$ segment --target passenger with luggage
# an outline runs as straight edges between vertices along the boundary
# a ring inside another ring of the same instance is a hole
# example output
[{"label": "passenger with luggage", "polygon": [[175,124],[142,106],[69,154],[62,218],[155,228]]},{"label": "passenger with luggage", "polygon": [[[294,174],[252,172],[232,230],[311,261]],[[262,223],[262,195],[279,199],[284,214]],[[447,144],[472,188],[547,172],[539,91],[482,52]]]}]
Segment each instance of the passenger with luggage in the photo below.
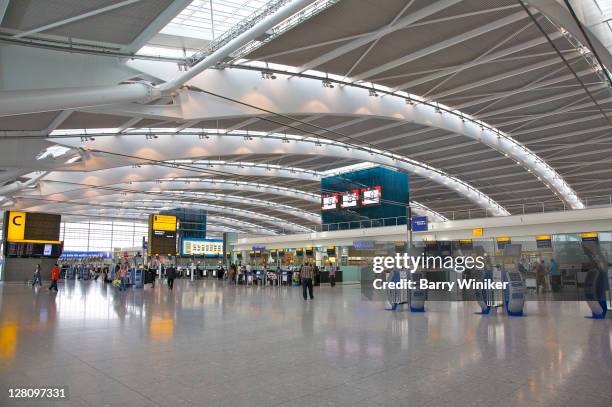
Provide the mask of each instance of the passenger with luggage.
[{"label": "passenger with luggage", "polygon": [[31,283],[34,288],[37,284],[42,287],[41,275],[40,268],[41,268],[40,264],[37,264],[36,267],[35,271],[33,275]]}]

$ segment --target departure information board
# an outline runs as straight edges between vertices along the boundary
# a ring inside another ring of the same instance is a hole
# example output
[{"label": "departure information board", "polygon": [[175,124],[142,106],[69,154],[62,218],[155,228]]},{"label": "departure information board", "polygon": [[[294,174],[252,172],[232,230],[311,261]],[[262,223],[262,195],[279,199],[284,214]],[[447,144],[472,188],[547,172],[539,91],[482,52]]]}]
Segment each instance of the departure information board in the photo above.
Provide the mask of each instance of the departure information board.
[{"label": "departure information board", "polygon": [[177,255],[177,247],[176,216],[156,215],[149,215],[149,229],[148,252],[149,255],[156,255],[173,256]]},{"label": "departure information board", "polygon": [[31,257],[38,258],[42,257],[53,258],[58,258],[62,252],[62,242],[59,240],[60,236],[61,216],[53,214],[21,212],[17,211],[6,211],[4,218],[4,234],[5,238],[4,253],[7,257],[14,257],[27,258]]},{"label": "departure information board", "polygon": [[6,240],[10,242],[51,243],[59,243],[61,220],[61,215],[42,213],[34,213],[11,211],[6,211],[4,220]]},{"label": "departure information board", "polygon": [[29,243],[23,242],[6,242],[6,256],[12,258],[59,258],[62,253],[63,245],[61,244]]}]

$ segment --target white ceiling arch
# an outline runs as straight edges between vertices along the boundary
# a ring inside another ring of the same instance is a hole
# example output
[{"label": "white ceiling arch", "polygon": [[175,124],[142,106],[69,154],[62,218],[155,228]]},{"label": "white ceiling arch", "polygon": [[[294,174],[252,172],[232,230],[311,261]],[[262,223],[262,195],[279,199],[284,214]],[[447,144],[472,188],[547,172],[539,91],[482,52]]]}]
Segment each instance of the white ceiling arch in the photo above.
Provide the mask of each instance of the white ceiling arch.
[{"label": "white ceiling arch", "polygon": [[307,138],[300,136],[276,135],[246,135],[224,134],[213,135],[208,139],[201,138],[199,133],[190,134],[184,131],[179,134],[158,134],[157,138],[149,139],[147,144],[142,143],[142,136],[127,134],[99,137],[85,141],[80,138],[60,138],[57,142],[70,147],[83,149],[88,152],[85,159],[73,168],[94,169],[99,163],[97,156],[103,155],[120,156],[135,162],[139,159],[146,163],[187,159],[193,157],[209,157],[251,154],[305,155],[355,159],[356,161],[371,162],[405,171],[425,177],[458,193],[488,211],[494,216],[505,216],[509,214],[502,206],[472,186],[435,168],[406,157],[371,148],[360,147],[356,148],[341,142],[332,142],[315,138]]},{"label": "white ceiling arch", "polygon": [[[424,103],[419,97],[411,96],[410,100],[417,103],[406,103],[406,96],[387,94],[382,97],[373,97],[369,90],[355,86],[339,86],[332,88],[321,86],[321,79],[296,76],[294,72],[277,75],[277,80],[261,80],[260,72],[242,69],[226,69],[222,70],[208,70],[205,75],[196,76],[187,84],[206,91],[200,92],[183,89],[178,91],[177,99],[183,119],[189,121],[198,119],[207,120],[246,116],[258,116],[270,112],[290,117],[297,114],[316,115],[368,116],[391,119],[449,131],[475,140],[512,159],[544,183],[573,209],[580,209],[584,206],[577,194],[553,168],[528,148],[508,135],[471,116],[435,103]],[[158,65],[148,64],[139,68],[152,70],[148,73],[169,79],[179,72],[169,73],[167,69],[155,70]],[[322,131],[321,137],[329,137],[334,135]],[[99,108],[94,110],[109,112],[108,108]],[[142,107],[144,113],[153,109]]]},{"label": "white ceiling arch", "polygon": [[[44,195],[50,199],[58,198],[76,200],[106,195],[115,195],[121,191],[151,193],[167,192],[172,195],[163,195],[162,198],[172,198],[174,193],[179,200],[182,194],[186,194],[188,198],[190,191],[196,199],[201,196],[230,201],[235,198],[224,194],[201,192],[203,190],[216,190],[236,192],[250,192],[271,194],[287,198],[299,199],[314,204],[320,205],[320,195],[302,190],[256,182],[236,181],[220,179],[198,179],[184,178],[163,180],[143,181],[105,185],[99,188],[95,186],[82,184],[66,184],[56,181],[44,181],[40,183],[39,188],[23,191],[20,196],[43,196],[41,192],[47,184],[60,185],[71,189],[63,192]],[[410,201],[410,206],[416,214],[428,216],[432,221],[439,222],[448,220],[446,217],[422,204],[415,201]],[[250,203],[257,206],[259,202],[265,203],[259,206],[273,205],[277,203],[260,199],[256,200],[251,199],[241,203]],[[310,212],[311,215],[319,217],[318,220],[310,215],[304,218],[309,220],[320,221],[319,215]]]},{"label": "white ceiling arch", "polygon": [[[136,201],[132,200],[118,202],[115,196],[100,196],[88,199],[84,202],[37,198],[24,196],[14,199],[14,208],[23,209],[57,212],[60,208],[71,208],[69,213],[72,213],[74,207],[99,207],[107,209],[125,210],[129,211],[139,209],[143,209],[147,210],[151,213],[176,207],[203,209],[209,212],[218,214],[234,216],[239,216],[257,221],[267,225],[271,225],[278,229],[286,231],[299,232],[312,231],[312,229],[290,221],[273,216],[249,210],[236,208],[220,205],[186,201],[162,199],[154,200],[149,198],[141,199]],[[258,224],[259,227],[267,227]],[[273,227],[266,226],[270,229]]]}]

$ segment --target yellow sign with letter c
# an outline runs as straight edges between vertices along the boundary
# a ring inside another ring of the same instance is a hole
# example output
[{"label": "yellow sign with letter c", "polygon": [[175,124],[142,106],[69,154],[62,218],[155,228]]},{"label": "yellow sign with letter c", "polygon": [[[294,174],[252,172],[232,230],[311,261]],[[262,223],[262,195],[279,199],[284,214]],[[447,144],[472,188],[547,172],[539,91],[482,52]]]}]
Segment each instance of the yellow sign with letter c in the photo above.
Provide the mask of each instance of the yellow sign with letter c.
[{"label": "yellow sign with letter c", "polygon": [[26,212],[17,212],[9,211],[8,227],[7,236],[7,241],[20,241],[24,240],[25,233],[26,217]]}]

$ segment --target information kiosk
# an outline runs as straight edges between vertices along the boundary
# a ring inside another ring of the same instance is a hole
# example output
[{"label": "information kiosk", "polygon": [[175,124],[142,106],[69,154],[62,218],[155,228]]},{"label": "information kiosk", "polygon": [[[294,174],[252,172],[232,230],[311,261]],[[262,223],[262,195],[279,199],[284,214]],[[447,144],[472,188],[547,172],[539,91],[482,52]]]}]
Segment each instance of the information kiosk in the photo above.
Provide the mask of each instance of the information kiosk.
[{"label": "information kiosk", "polygon": [[[491,307],[493,292],[490,290],[484,288],[475,290],[475,294],[476,300],[481,309],[482,310],[476,314],[489,315],[492,307]],[[474,278],[478,281],[492,280],[493,276],[492,271],[488,270],[484,270],[479,277],[477,274]]]},{"label": "information kiosk", "polygon": [[424,278],[424,274],[418,270],[417,272],[411,273],[410,279],[415,283],[415,289],[410,289],[408,293],[409,306],[411,312],[425,312],[425,304],[427,293],[426,289],[420,289],[418,284],[420,279]]},{"label": "information kiosk", "polygon": [[509,284],[505,284],[504,293],[504,307],[508,315],[513,316],[522,316],[525,299],[525,283],[523,278],[518,269],[518,264],[521,254],[521,245],[515,244],[504,247],[504,258],[511,259],[511,263],[504,263],[503,281]]}]

